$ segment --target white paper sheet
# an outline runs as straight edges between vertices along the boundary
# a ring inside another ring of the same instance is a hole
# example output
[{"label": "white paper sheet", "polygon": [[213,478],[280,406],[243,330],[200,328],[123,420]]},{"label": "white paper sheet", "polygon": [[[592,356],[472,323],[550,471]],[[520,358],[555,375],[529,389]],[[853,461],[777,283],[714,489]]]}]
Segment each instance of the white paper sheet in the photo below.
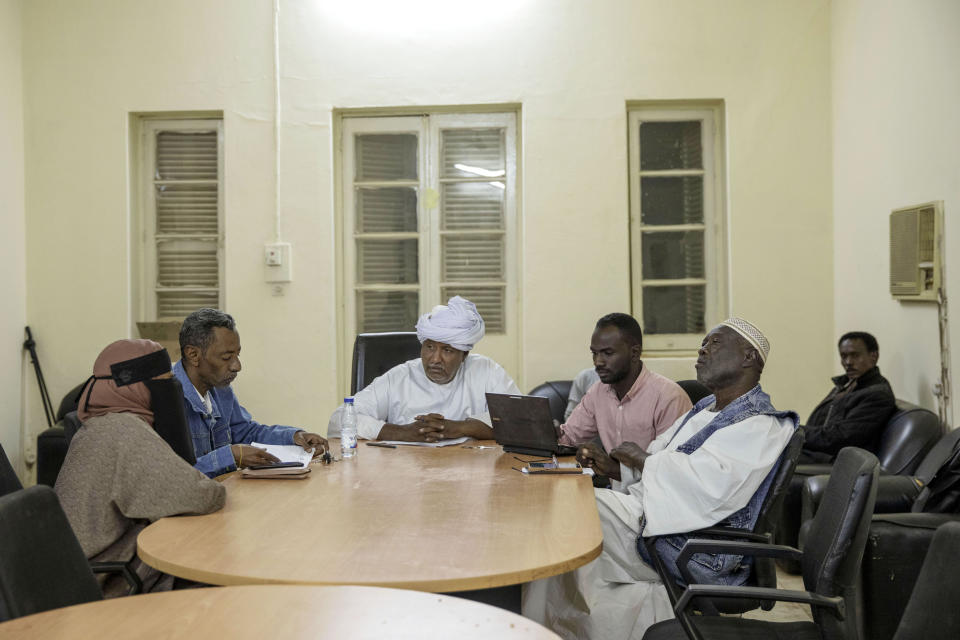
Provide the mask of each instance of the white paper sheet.
[{"label": "white paper sheet", "polygon": [[400,441],[380,441],[386,444],[412,446],[430,447],[434,448],[443,447],[461,444],[471,439],[468,437],[460,437],[460,438],[440,440],[435,442]]},{"label": "white paper sheet", "polygon": [[305,468],[309,465],[314,453],[314,449],[306,450],[297,445],[276,445],[253,442],[251,446],[263,449],[268,453],[276,457],[282,462],[299,462]]}]

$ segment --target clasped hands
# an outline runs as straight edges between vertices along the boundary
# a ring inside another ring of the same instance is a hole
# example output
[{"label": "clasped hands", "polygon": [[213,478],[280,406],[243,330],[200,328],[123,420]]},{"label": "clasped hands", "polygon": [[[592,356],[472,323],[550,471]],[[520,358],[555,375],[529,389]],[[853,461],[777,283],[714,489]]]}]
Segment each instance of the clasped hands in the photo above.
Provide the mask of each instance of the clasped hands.
[{"label": "clasped hands", "polygon": [[413,422],[406,424],[399,424],[385,423],[378,435],[377,439],[420,442],[436,442],[440,440],[464,437],[471,437],[479,439],[488,439],[493,437],[492,429],[481,421],[474,418],[469,418],[462,420],[455,420],[449,419],[438,413],[429,413],[415,416]]},{"label": "clasped hands", "polygon": [[621,476],[620,464],[642,471],[646,459],[649,455],[642,447],[632,442],[624,442],[607,453],[600,445],[594,442],[589,442],[578,446],[577,459],[581,466],[591,468],[596,474],[620,480]]},{"label": "clasped hands", "polygon": [[414,422],[404,426],[407,430],[407,439],[413,441],[435,442],[444,439],[457,438],[468,434],[464,433],[465,421],[450,420],[437,413],[431,413],[414,416]]},{"label": "clasped hands", "polygon": [[[261,465],[267,465],[279,462],[277,458],[263,449],[249,445],[241,444],[235,444],[230,447],[237,468]],[[315,458],[323,454],[328,448],[328,441],[317,434],[300,430],[293,435],[293,443],[306,450],[314,449],[313,457]]]}]

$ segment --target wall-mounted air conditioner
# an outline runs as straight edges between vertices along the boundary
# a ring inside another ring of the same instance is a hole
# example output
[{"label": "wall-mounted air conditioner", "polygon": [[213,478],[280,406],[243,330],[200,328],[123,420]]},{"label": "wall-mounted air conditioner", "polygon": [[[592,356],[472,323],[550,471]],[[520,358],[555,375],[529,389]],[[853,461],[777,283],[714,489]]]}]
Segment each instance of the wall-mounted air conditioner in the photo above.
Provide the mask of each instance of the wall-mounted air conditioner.
[{"label": "wall-mounted air conditioner", "polygon": [[942,280],[942,269],[943,201],[936,201],[919,205],[893,210],[890,216],[890,292],[893,298],[903,301],[926,301],[937,302]]}]

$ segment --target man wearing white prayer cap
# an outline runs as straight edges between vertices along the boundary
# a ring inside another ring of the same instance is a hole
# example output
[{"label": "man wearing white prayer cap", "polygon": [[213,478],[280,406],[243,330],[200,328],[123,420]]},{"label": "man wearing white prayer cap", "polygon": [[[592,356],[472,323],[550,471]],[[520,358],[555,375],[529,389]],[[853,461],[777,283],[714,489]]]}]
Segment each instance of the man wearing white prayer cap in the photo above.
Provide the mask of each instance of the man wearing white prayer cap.
[{"label": "man wearing white prayer cap", "polygon": [[[481,439],[493,439],[493,435],[486,403],[485,393],[521,394],[520,390],[502,367],[490,358],[469,353],[484,335],[484,323],[473,302],[455,295],[446,305],[439,305],[419,318],[415,328],[421,344],[421,357],[402,363],[377,378],[354,396],[358,434],[361,438],[372,439],[434,442],[440,440],[466,436]],[[339,431],[339,409],[331,418],[329,431]]]},{"label": "man wearing white prayer cap", "polygon": [[[703,340],[696,360],[697,379],[712,392],[652,442],[647,450],[623,445],[617,449],[617,459],[589,457],[582,448],[580,462],[621,481],[618,489],[595,489],[603,536],[603,551],[597,559],[571,572],[523,585],[523,614],[554,630],[563,638],[641,639],[650,624],[673,616],[669,599],[652,566],[641,536],[659,536],[655,549],[671,572],[689,532],[716,525],[752,530],[784,449],[799,422],[796,413],[776,411],[758,383],[770,350],[769,341],[752,323],[732,317],[711,330]],[[748,579],[750,567],[737,556],[715,555],[687,564],[697,583],[739,585]]]}]

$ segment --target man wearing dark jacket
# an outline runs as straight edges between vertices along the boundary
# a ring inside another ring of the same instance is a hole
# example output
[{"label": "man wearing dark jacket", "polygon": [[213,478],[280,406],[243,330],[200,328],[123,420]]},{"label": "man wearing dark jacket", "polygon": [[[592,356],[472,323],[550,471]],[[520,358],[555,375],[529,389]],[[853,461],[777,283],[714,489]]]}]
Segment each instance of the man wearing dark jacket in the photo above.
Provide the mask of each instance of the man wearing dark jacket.
[{"label": "man wearing dark jacket", "polygon": [[813,411],[804,427],[806,435],[801,462],[831,462],[842,447],[857,446],[876,453],[880,435],[888,419],[896,409],[894,395],[888,382],[880,373],[877,363],[879,352],[878,344],[874,336],[865,332],[848,332],[841,337],[838,344],[841,363],[846,373],[832,379],[835,386],[827,396]]}]

